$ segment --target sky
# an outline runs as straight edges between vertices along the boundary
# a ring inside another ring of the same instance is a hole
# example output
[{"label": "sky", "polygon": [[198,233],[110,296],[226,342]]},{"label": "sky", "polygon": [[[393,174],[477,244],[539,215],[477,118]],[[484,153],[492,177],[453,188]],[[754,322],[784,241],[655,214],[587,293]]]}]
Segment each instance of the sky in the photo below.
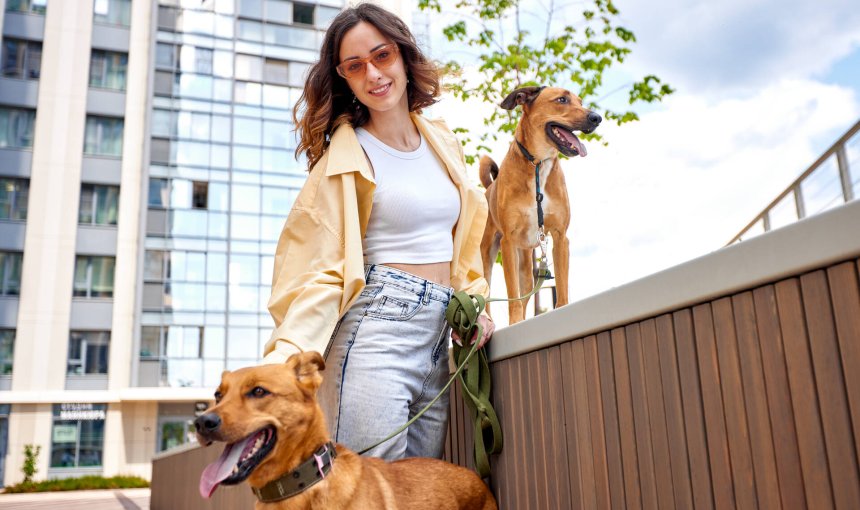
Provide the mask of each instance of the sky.
[{"label": "sky", "polygon": [[[684,0],[617,0],[618,24],[633,31],[637,39],[630,56],[606,75],[604,94],[654,73],[677,91],[660,104],[635,107],[641,121],[618,126],[606,121],[599,129],[609,144],[587,143],[588,156],[562,162],[571,198],[571,301],[576,301],[720,249],[837,140],[860,119],[860,13],[855,0],[723,0],[719,2]],[[487,106],[475,103],[465,105],[452,97],[444,97],[430,115],[445,118],[449,125],[478,129]],[[470,54],[442,39],[441,28],[461,14],[448,5],[441,14],[429,17],[430,54],[441,61],[454,55],[468,62]],[[601,105],[620,108],[627,95],[623,92],[600,97]],[[550,0],[525,1],[521,4],[537,19]],[[500,163],[510,141],[502,141],[491,155]],[[581,19],[576,11],[569,11],[560,21]],[[584,3],[568,3],[568,9],[582,10]],[[478,75],[467,66],[467,80]],[[503,292],[494,281],[493,294]]]}]

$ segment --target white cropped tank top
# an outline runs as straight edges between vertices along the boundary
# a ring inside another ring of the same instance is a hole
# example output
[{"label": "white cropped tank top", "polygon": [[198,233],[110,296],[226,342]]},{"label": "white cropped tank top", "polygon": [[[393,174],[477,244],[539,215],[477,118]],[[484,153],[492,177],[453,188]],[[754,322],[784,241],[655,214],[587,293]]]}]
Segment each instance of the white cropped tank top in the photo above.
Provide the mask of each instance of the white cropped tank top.
[{"label": "white cropped tank top", "polygon": [[459,192],[441,162],[430,148],[422,134],[419,147],[415,151],[405,152],[391,148],[359,126],[355,131],[359,141],[367,155],[373,168],[376,185],[370,217],[363,243],[364,262],[372,264],[388,263],[421,264],[451,261],[453,255],[453,230],[459,217],[460,207]]}]

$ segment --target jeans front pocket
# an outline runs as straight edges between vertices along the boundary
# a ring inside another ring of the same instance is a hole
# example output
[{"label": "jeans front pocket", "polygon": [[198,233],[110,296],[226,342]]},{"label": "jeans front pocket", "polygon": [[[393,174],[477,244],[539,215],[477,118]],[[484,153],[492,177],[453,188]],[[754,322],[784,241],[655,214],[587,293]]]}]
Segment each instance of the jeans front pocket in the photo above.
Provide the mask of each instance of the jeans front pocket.
[{"label": "jeans front pocket", "polygon": [[367,315],[373,317],[381,319],[397,321],[407,320],[414,316],[422,307],[421,296],[390,283],[385,283],[383,289],[374,298],[367,310]]}]

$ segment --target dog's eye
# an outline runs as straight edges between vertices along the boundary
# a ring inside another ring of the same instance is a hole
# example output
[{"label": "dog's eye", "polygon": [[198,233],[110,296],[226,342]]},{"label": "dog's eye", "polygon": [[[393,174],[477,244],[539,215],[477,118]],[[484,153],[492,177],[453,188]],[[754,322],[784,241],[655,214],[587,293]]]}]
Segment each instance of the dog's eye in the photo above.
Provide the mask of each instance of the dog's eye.
[{"label": "dog's eye", "polygon": [[569,101],[567,97],[563,96],[558,98],[555,101],[561,104],[567,104]]},{"label": "dog's eye", "polygon": [[250,391],[248,395],[259,398],[263,397],[271,393],[264,388],[263,387],[257,386]]},{"label": "dog's eye", "polygon": [[216,404],[220,402],[222,398],[222,394],[219,390],[214,393],[214,397]]}]

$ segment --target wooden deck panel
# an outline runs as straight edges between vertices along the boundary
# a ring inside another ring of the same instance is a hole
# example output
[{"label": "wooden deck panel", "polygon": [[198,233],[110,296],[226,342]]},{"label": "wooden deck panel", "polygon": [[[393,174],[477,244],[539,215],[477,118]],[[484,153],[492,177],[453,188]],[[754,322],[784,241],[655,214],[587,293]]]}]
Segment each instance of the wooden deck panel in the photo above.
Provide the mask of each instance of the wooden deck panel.
[{"label": "wooden deck panel", "polygon": [[611,509],[625,509],[625,494],[620,435],[612,352],[610,332],[604,332],[597,335],[598,368],[601,392],[600,396],[603,413]]},{"label": "wooden deck panel", "polygon": [[842,366],[842,371],[845,378],[846,391],[853,429],[853,434],[855,446],[855,458],[860,460],[860,316],[857,312],[860,308],[860,283],[855,263],[847,262],[830,268],[827,270]]},{"label": "wooden deck panel", "polygon": [[598,508],[606,509],[611,507],[611,495],[609,481],[609,470],[607,460],[606,433],[605,435],[603,408],[601,397],[601,383],[598,370],[597,336],[590,336],[585,339],[584,348],[584,353],[587,387],[588,414],[590,422],[594,468],[596,496]]},{"label": "wooden deck panel", "polygon": [[[749,424],[744,399],[743,384],[739,362],[738,345],[731,299],[725,298],[712,303],[717,364],[720,377],[725,424],[725,429],[736,508],[740,510],[749,510],[758,508],[755,487],[755,480],[750,442]],[[774,489],[775,505],[767,508],[778,508],[778,492]]]},{"label": "wooden deck panel", "polygon": [[662,315],[656,319],[657,338],[663,387],[671,461],[675,508],[693,508],[693,502],[686,434],[682,409],[680,383],[674,337],[674,329],[671,315]]},{"label": "wooden deck panel", "polygon": [[633,410],[633,423],[635,430],[635,441],[634,446],[637,452],[638,468],[640,483],[642,508],[646,510],[655,510],[660,509],[657,494],[656,477],[653,454],[651,420],[645,373],[645,362],[643,358],[643,341],[641,337],[639,323],[627,326],[624,331],[626,340],[627,357],[630,375],[630,387]]},{"label": "wooden deck panel", "polygon": [[721,384],[722,377],[718,365],[719,361],[716,349],[715,330],[711,304],[703,304],[693,308],[694,333],[701,386],[701,393],[705,422],[706,437],[709,457],[712,486],[721,489],[713,491],[714,505],[716,509],[737,509],[731,472]]},{"label": "wooden deck panel", "polygon": [[833,316],[826,273],[821,270],[801,276],[802,298],[807,325],[819,403],[835,503],[837,509],[860,509],[860,477],[854,451],[844,446],[853,443],[851,421]]},{"label": "wooden deck panel", "polygon": [[657,489],[658,508],[675,508],[674,488],[672,480],[672,468],[667,427],[666,412],[664,403],[659,354],[657,343],[656,323],[652,318],[640,323],[640,331],[645,362],[645,374],[647,393],[646,407],[649,413],[653,454],[653,466]]},{"label": "wooden deck panel", "polygon": [[678,364],[681,384],[684,419],[689,456],[691,479],[693,489],[694,507],[701,509],[713,509],[713,493],[710,472],[709,456],[706,440],[701,388],[696,353],[695,339],[693,334],[692,315],[689,309],[673,313]]},{"label": "wooden deck panel", "polygon": [[800,461],[806,492],[808,506],[813,509],[826,508],[834,508],[831,482],[816,390],[798,279],[789,279],[776,284],[776,293],[778,313],[785,346],[785,357],[796,426]]},{"label": "wooden deck panel", "polygon": [[750,449],[754,475],[757,502],[761,509],[781,509],[782,505],[775,452],[773,441],[773,431],[770,420],[764,371],[757,326],[755,305],[752,292],[745,292],[731,297],[732,309],[735,319],[734,326],[737,337],[737,348],[742,384],[744,408],[748,416]]},{"label": "wooden deck panel", "polygon": [[627,339],[623,328],[616,328],[611,331],[611,341],[613,365],[613,372],[615,377],[616,395],[622,456],[622,465],[624,477],[626,509],[642,509],[638,457],[632,399],[632,391],[630,387],[630,370],[627,351]]}]

